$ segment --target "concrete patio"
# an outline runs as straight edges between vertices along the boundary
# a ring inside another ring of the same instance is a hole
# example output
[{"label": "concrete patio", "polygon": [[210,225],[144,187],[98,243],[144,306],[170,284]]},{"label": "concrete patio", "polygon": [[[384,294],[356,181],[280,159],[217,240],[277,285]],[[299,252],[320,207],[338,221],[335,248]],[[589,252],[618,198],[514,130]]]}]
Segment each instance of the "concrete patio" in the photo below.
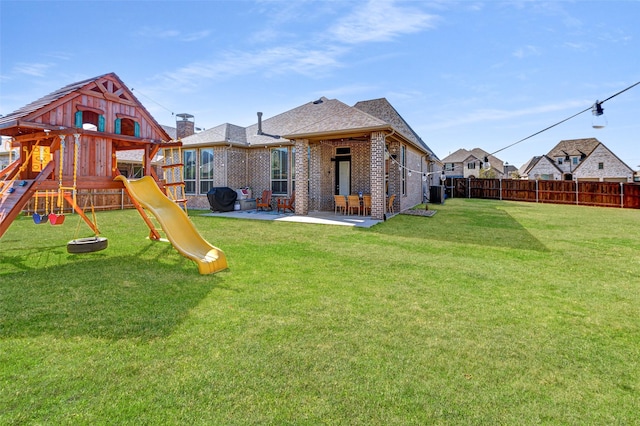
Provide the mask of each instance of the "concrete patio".
[{"label": "concrete patio", "polygon": [[347,226],[368,228],[383,221],[379,220],[374,220],[367,216],[347,215],[337,215],[333,213],[325,211],[317,211],[311,212],[306,216],[296,215],[292,213],[280,213],[273,211],[239,210],[241,211],[221,212],[210,212],[202,214],[202,216],[221,217],[225,217],[241,219],[266,220],[287,222],[308,223],[315,224]]}]

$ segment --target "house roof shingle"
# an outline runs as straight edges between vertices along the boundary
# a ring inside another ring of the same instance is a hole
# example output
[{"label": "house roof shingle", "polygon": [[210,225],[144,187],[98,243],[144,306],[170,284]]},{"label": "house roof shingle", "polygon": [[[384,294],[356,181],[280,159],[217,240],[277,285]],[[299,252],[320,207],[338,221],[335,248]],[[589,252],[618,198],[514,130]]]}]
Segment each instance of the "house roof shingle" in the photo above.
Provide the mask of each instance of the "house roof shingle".
[{"label": "house roof shingle", "polygon": [[357,102],[354,107],[382,120],[387,123],[391,124],[393,128],[404,135],[408,139],[412,141],[426,150],[437,159],[435,154],[388,101],[386,98],[380,98],[371,100]]},{"label": "house roof shingle", "polygon": [[393,129],[420,148],[437,158],[427,146],[385,99],[359,102],[356,107],[351,107],[338,100],[323,97],[319,99],[302,105],[261,121],[262,134],[258,132],[259,122],[245,128],[227,123],[181,139],[184,145],[231,144],[243,146],[262,146],[290,144],[292,139],[307,137],[353,133],[359,131],[370,131],[374,129]]},{"label": "house roof shingle", "polygon": [[546,155],[551,158],[555,158],[568,156],[580,156],[584,155],[587,156],[593,152],[593,151],[600,143],[596,138],[586,138],[582,139],[562,140],[553,148]]}]

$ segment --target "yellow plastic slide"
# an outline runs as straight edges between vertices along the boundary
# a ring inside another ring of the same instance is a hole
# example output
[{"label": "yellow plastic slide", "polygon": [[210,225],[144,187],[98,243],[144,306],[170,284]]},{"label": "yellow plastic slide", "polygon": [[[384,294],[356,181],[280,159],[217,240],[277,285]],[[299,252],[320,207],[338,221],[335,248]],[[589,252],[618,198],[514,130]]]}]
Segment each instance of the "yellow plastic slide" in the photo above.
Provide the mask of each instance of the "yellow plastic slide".
[{"label": "yellow plastic slide", "polygon": [[129,180],[122,176],[118,176],[114,179],[123,182],[130,196],[136,200],[147,210],[155,216],[172,245],[184,256],[195,261],[198,266],[200,274],[211,274],[228,268],[226,257],[223,251],[209,244],[198,232],[186,213],[174,202],[167,197],[160,189],[152,177],[146,176],[137,180]]}]

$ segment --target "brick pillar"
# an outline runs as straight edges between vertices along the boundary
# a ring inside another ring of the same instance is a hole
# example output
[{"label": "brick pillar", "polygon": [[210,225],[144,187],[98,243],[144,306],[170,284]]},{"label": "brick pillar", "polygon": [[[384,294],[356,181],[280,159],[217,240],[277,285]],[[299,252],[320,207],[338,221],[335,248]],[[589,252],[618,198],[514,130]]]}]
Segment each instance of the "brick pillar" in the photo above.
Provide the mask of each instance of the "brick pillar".
[{"label": "brick pillar", "polygon": [[308,168],[308,159],[307,155],[309,144],[308,140],[304,139],[296,140],[295,141],[295,148],[296,152],[295,159],[296,195],[295,204],[295,214],[300,215],[308,215],[309,208],[308,205],[309,201],[308,186],[309,169]]},{"label": "brick pillar", "polygon": [[371,194],[372,200],[371,215],[372,219],[383,220],[386,210],[385,206],[386,202],[385,189],[385,167],[384,163],[385,141],[385,136],[383,132],[375,132],[371,134],[371,151],[370,160],[371,158],[370,176]]}]

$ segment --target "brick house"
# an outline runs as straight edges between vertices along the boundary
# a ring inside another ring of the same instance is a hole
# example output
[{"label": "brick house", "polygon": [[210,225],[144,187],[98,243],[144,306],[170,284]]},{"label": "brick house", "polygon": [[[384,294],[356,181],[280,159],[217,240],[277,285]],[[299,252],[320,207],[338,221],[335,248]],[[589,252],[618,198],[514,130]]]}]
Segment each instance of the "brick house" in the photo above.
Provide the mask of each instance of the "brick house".
[{"label": "brick house", "polygon": [[520,169],[520,173],[523,178],[532,180],[536,179],[553,180],[569,180],[619,182],[633,182],[634,171],[603,144],[595,138],[586,138],[584,139],[562,140],[544,156],[534,158],[528,162]]},{"label": "brick house", "polygon": [[[445,175],[449,178],[477,178],[481,176],[481,170],[484,173],[490,173],[492,178],[500,178],[505,177],[505,166],[502,160],[494,156],[479,148],[475,148],[471,150],[459,149],[443,159]],[[488,169],[485,165],[485,159],[488,160]]]},{"label": "brick house", "polygon": [[385,98],[359,102],[350,107],[338,100],[323,97],[264,120],[259,112],[258,121],[248,128],[226,123],[193,135],[193,124],[188,118],[177,122],[177,133],[183,144],[182,150],[186,192],[189,207],[208,208],[207,192],[214,187],[251,188],[254,196],[259,196],[263,190],[271,190],[275,196],[290,196],[294,190],[296,194],[295,213],[306,216],[310,211],[334,211],[334,194],[370,193],[372,198],[371,218],[382,219],[386,216],[387,196],[395,194],[394,211],[401,211],[422,203],[425,190],[437,176],[431,176],[439,170],[440,161]]}]

